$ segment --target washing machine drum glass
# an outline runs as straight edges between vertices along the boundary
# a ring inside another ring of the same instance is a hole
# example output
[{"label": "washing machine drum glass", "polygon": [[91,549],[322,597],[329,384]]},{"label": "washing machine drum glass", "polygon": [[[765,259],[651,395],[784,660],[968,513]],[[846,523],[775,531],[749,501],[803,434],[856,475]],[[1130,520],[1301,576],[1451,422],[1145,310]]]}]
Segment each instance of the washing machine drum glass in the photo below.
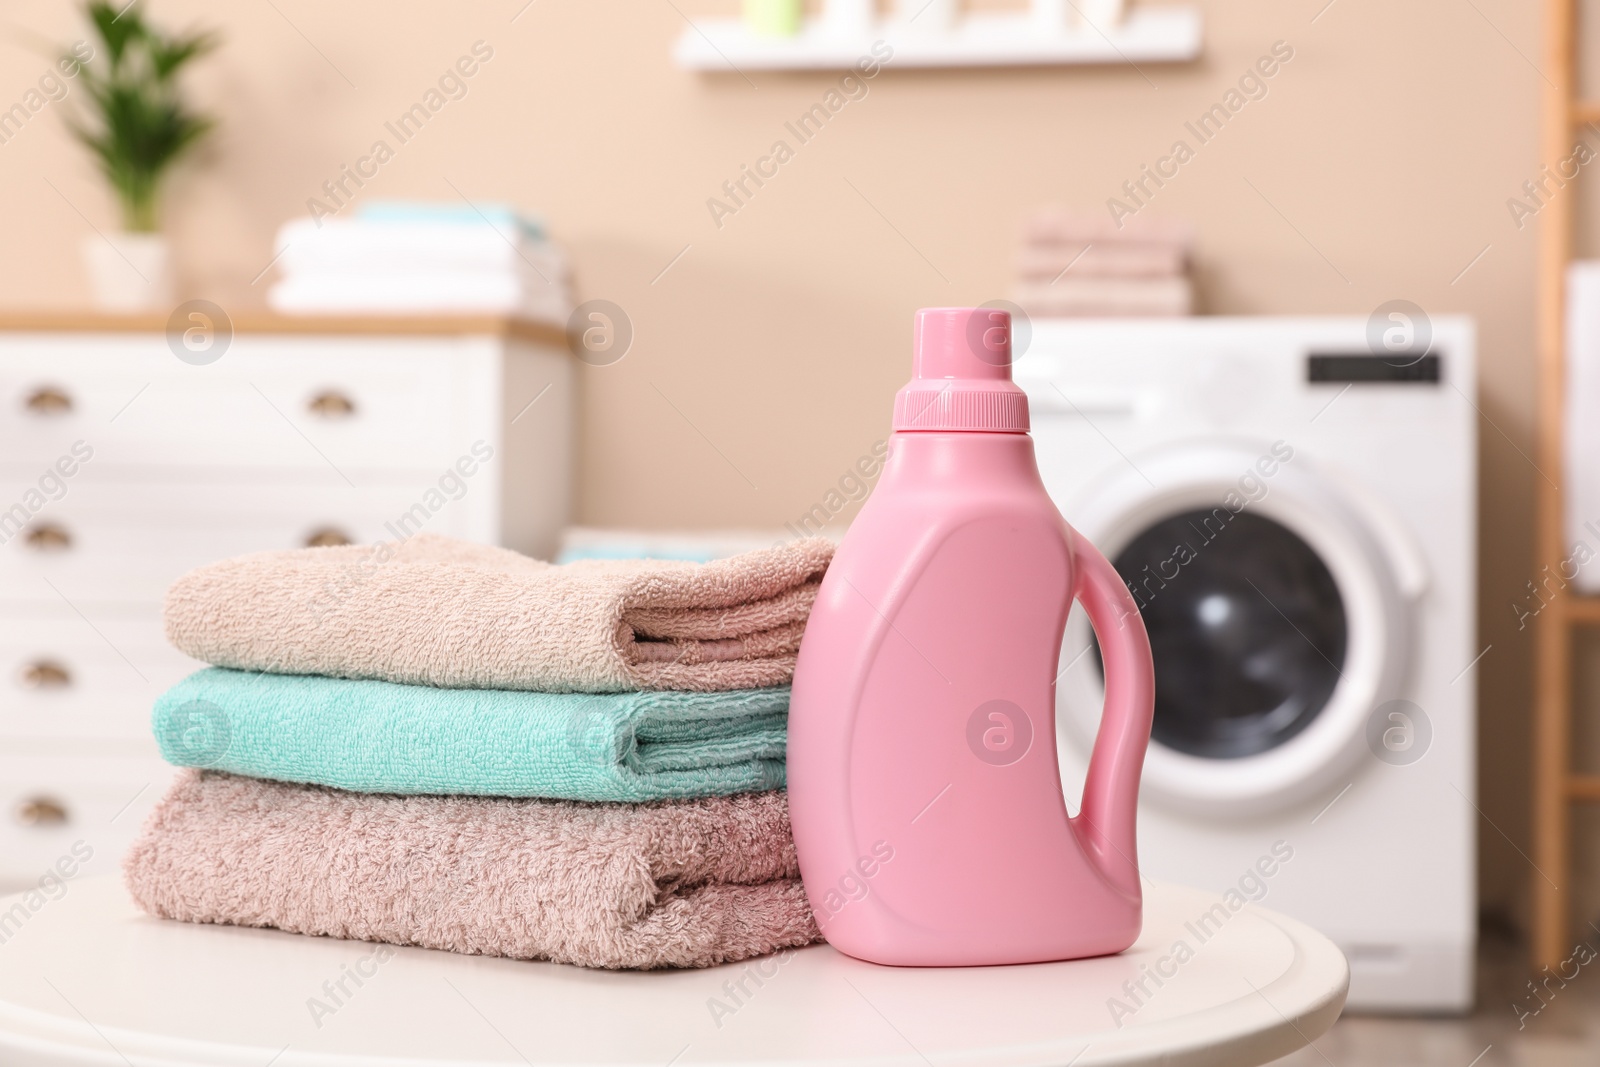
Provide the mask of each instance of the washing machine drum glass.
[{"label": "washing machine drum glass", "polygon": [[1347,637],[1345,610],[1332,574],[1312,548],[1286,526],[1257,515],[1220,509],[1187,511],[1161,520],[1138,535],[1112,561],[1139,603],[1154,653],[1156,695],[1153,740],[1170,748],[1194,756],[1223,759],[1251,756],[1281,745],[1307,727],[1330,701],[1344,665]]}]

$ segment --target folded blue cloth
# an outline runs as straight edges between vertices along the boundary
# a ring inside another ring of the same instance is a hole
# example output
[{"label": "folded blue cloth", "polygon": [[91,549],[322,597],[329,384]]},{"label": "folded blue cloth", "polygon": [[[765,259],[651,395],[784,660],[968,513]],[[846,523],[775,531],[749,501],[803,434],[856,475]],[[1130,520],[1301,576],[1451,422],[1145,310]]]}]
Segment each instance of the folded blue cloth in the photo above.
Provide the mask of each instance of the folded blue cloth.
[{"label": "folded blue cloth", "polygon": [[554,561],[558,566],[582,560],[630,560],[637,559],[709,562],[725,555],[712,549],[680,548],[649,546],[642,544],[595,544],[562,548]]},{"label": "folded blue cloth", "polygon": [[360,221],[373,223],[489,225],[504,234],[514,234],[531,241],[542,241],[547,234],[542,219],[521,215],[514,208],[502,203],[458,203],[441,201],[369,200],[358,207],[355,214]]},{"label": "folded blue cloth", "polygon": [[177,766],[204,767],[261,778],[325,785],[360,792],[510,796],[629,802],[720,795],[783,788],[788,687],[718,692],[654,691],[590,694],[432,688],[387,682],[206,668],[183,680],[156,700],[153,729],[163,757]]}]

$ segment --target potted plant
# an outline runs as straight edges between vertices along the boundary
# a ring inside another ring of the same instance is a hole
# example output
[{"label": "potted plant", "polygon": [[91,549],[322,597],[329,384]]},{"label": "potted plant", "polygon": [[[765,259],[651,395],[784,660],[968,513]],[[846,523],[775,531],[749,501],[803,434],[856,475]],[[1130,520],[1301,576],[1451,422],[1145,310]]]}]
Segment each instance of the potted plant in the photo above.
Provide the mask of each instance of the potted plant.
[{"label": "potted plant", "polygon": [[101,0],[93,0],[84,8],[100,41],[93,58],[82,65],[81,75],[87,99],[87,121],[71,121],[73,135],[88,147],[119,200],[123,230],[87,239],[84,248],[96,303],[107,310],[132,311],[163,307],[173,298],[169,247],[160,230],[160,198],[164,180],[174,165],[215,126],[212,119],[188,109],[177,85],[178,74],[193,60],[215,47],[215,36],[205,32],[171,36],[149,24],[136,4],[119,9]]}]

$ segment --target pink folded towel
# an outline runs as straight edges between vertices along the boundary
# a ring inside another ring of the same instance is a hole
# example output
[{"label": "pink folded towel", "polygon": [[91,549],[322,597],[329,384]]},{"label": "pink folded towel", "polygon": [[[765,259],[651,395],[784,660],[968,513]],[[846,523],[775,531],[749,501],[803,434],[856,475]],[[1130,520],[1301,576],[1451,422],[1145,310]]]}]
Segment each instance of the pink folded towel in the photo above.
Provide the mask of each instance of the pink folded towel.
[{"label": "pink folded towel", "polygon": [[211,563],[180,578],[168,591],[164,614],[168,638],[184,653],[214,665],[239,669],[383,680],[440,687],[611,693],[642,688],[714,691],[784,685],[790,681],[801,636],[833,545],[819,537],[705,563],[653,560],[586,560],[558,566],[505,550],[423,533],[403,542],[259,553]]},{"label": "pink folded towel", "polygon": [[520,799],[357,794],[202,771],[187,771],[156,808],[124,862],[125,879],[136,902],[153,915],[194,922],[219,923],[604,968],[703,967],[818,941],[820,935],[802,888],[782,792],[642,804],[594,804]]}]

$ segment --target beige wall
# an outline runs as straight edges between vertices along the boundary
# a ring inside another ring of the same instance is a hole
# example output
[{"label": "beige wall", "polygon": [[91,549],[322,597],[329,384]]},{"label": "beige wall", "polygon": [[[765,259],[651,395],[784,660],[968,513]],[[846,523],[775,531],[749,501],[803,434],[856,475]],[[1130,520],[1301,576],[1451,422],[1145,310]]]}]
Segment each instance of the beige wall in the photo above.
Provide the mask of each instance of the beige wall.
[{"label": "beige wall", "polygon": [[[828,75],[691,76],[668,60],[682,19],[664,0],[536,0],[512,23],[524,0],[464,4],[156,1],[157,18],[217,24],[229,43],[194,79],[195,94],[226,121],[210,150],[171,189],[170,218],[190,285],[230,306],[259,302],[273,228],[358,155],[476,39],[493,46],[494,59],[368,186],[381,196],[502,198],[544,213],[575,259],[579,293],[624,305],[638,332],[633,351],[615,367],[586,370],[580,514],[587,523],[775,525],[803,513],[887,428],[890,395],[906,373],[910,314],[918,305],[978,302],[1005,295],[1019,217],[1041,200],[1096,206],[1156,156],[1278,38],[1296,55],[1253,103],[1158,195],[1158,209],[1198,221],[1204,301],[1211,312],[1367,312],[1392,297],[1479,317],[1482,349],[1482,617],[1483,809],[1524,850],[1528,633],[1517,633],[1510,605],[1530,573],[1531,427],[1532,228],[1514,229],[1504,202],[1536,168],[1537,5],[1521,0],[1337,0],[1312,22],[1327,0],[1205,0],[1205,58],[1181,67],[944,72],[887,71],[719,231],[704,202],[833,82]],[[5,206],[0,297],[7,305],[80,305],[86,293],[77,245],[93,226],[114,226],[109,200],[52,106],[0,150],[0,200]],[[8,5],[0,107],[18,98],[46,65],[31,36],[70,40],[75,18],[59,0]],[[1487,902],[1521,900],[1530,869],[1497,831],[1482,825]],[[691,14],[733,10],[729,0],[673,0]]]}]

